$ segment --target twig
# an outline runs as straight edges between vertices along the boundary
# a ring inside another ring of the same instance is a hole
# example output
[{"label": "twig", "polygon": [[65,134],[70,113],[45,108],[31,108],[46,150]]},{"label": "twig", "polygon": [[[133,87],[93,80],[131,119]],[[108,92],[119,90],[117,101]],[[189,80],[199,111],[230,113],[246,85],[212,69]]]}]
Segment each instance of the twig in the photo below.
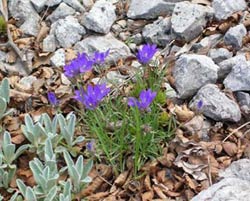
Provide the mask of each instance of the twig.
[{"label": "twig", "polygon": [[241,129],[250,124],[250,120],[249,122],[247,122],[236,129],[229,134],[222,142],[223,143],[230,137]]},{"label": "twig", "polygon": [[23,67],[26,73],[29,74],[31,71],[31,69],[29,69],[25,55],[23,55],[19,48],[17,46],[13,41],[12,36],[10,32],[9,27],[7,21],[8,23],[8,17],[7,0],[2,0],[1,3],[1,12],[4,17],[6,24],[7,32],[8,42],[1,44],[0,45],[1,46],[9,46],[14,50],[17,55],[21,60],[22,64],[23,62]]},{"label": "twig", "polygon": [[211,187],[212,183],[212,180],[211,171],[210,158],[209,153],[207,157],[208,163],[208,174],[209,184]]}]

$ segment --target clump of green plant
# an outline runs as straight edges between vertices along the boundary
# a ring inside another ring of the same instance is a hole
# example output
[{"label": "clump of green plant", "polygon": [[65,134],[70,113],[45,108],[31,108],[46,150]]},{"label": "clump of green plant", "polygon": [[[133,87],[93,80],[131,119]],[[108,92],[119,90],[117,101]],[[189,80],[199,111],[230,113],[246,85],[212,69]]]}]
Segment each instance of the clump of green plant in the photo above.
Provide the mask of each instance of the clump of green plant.
[{"label": "clump of green plant", "polygon": [[24,145],[20,146],[16,151],[16,146],[11,142],[11,138],[10,134],[6,131],[5,130],[3,137],[0,150],[0,188],[4,188],[9,192],[13,191],[11,190],[13,189],[9,188],[10,183],[13,179],[16,172],[16,165],[12,163],[28,148],[28,145]]},{"label": "clump of green plant", "polygon": [[[51,140],[52,139],[48,138],[45,143],[44,152],[44,161],[37,158],[34,158],[29,164],[31,170],[33,174],[36,186],[32,187],[26,186],[23,180],[17,179],[17,185],[19,190],[12,196],[11,200],[25,201],[52,201],[56,200],[63,201],[71,201],[75,195],[81,191],[85,186],[87,184],[92,181],[88,175],[93,165],[92,159],[84,165],[83,156],[79,156],[75,165],[72,158],[68,152],[64,150],[64,159],[67,165],[58,170],[57,163],[57,156],[53,149]],[[61,174],[63,174],[66,170],[70,178],[66,181],[59,179]]]},{"label": "clump of green plant", "polygon": [[[139,68],[135,77],[136,81],[132,90],[129,98],[123,97],[111,97],[107,98],[103,101],[110,91],[110,89],[104,84],[89,85],[85,88],[81,88],[75,91],[75,99],[82,103],[87,110],[82,113],[82,118],[87,125],[90,131],[90,135],[97,139],[98,152],[96,154],[100,160],[105,156],[114,169],[116,173],[124,170],[126,165],[126,160],[128,156],[132,156],[134,163],[134,172],[136,175],[147,160],[157,157],[161,153],[162,145],[171,137],[174,126],[174,121],[169,117],[165,123],[161,121],[167,118],[161,114],[165,114],[162,108],[166,101],[165,93],[161,90],[161,86],[164,75],[164,71],[155,67],[150,67],[150,62],[156,51],[156,45],[146,45],[138,52],[137,57],[139,61],[143,66]],[[100,105],[101,100],[104,102]]]},{"label": "clump of green plant", "polygon": [[27,114],[25,117],[25,125],[22,125],[22,129],[23,133],[30,143],[30,151],[36,152],[40,158],[44,155],[44,148],[46,140],[50,137],[53,147],[56,147],[56,152],[63,152],[63,150],[69,150],[75,157],[76,153],[74,147],[76,144],[81,142],[84,140],[84,136],[79,136],[75,139],[74,139],[76,116],[72,113],[69,113],[65,118],[62,114],[58,114],[54,116],[53,120],[51,120],[47,113],[41,115],[41,117],[38,122],[34,123],[31,117]]},{"label": "clump of green plant", "polygon": [[[9,82],[7,78],[4,78],[1,83],[0,86],[0,120],[4,117],[10,114],[11,112],[12,114],[12,109],[8,109],[8,107],[7,107],[10,100],[10,87]],[[0,127],[0,132],[2,132],[2,127]]]}]

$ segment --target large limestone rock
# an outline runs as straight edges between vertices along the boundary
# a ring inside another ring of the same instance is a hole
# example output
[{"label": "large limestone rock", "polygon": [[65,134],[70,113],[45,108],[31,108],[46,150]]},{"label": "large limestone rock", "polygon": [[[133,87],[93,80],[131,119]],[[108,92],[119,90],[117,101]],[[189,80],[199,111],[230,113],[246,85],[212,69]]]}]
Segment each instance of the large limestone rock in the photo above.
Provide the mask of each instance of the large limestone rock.
[{"label": "large limestone rock", "polygon": [[204,55],[188,54],[187,54],[180,56],[180,57],[176,62],[175,66],[173,70],[173,76],[175,80],[175,87],[179,94],[180,98],[185,99],[192,96],[193,95],[203,86],[209,83],[215,83],[217,80],[217,72],[219,67],[212,61],[212,59]]},{"label": "large limestone rock", "polygon": [[[216,121],[225,121],[238,122],[241,118],[241,112],[239,107],[237,103],[230,99],[222,92],[220,90],[215,84],[207,84],[199,90],[195,96],[193,98],[189,105],[190,108],[197,111],[198,109],[206,116]],[[202,107],[200,110],[198,104],[201,100],[203,102]]]}]

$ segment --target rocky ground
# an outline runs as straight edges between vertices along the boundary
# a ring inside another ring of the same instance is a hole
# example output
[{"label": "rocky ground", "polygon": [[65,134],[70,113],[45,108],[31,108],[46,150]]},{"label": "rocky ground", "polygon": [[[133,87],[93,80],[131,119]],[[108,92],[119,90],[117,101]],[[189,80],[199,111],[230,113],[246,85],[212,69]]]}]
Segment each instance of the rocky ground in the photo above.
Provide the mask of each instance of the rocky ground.
[{"label": "rocky ground", "polygon": [[[5,118],[5,124],[8,130],[12,132],[14,142],[21,144],[25,139],[18,134],[19,128],[17,122],[21,121],[24,113],[30,113],[35,119],[43,112],[48,111],[46,95],[48,91],[54,91],[61,102],[61,109],[66,113],[71,110],[68,106],[72,95],[71,82],[62,74],[63,66],[76,57],[77,53],[85,52],[89,54],[95,51],[111,51],[106,62],[112,67],[102,75],[87,74],[85,79],[95,83],[99,81],[106,82],[114,86],[122,85],[138,65],[134,55],[143,43],[157,44],[158,52],[156,56],[161,65],[168,65],[168,72],[163,86],[166,90],[166,95],[169,111],[178,121],[179,127],[174,138],[166,149],[163,156],[147,164],[147,176],[140,180],[131,180],[126,172],[115,178],[110,174],[110,169],[103,165],[102,180],[97,184],[86,189],[81,195],[88,196],[88,200],[201,200],[250,200],[249,181],[249,160],[240,158],[249,158],[250,148],[249,128],[250,98],[250,37],[249,33],[250,23],[249,4],[244,0],[192,0],[188,1],[178,0],[95,0],[10,0],[7,7],[2,3],[2,14],[8,21],[9,34],[1,34],[0,68],[1,72],[1,78],[8,77],[11,84],[11,107],[16,108],[16,118]],[[25,180],[26,175],[21,175]]]}]

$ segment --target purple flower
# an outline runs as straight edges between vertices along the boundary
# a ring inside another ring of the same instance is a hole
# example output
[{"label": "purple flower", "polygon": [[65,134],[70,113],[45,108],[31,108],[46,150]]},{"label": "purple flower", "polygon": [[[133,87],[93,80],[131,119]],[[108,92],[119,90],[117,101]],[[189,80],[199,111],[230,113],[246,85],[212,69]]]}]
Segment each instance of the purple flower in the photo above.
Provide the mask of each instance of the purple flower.
[{"label": "purple flower", "polygon": [[86,148],[88,151],[93,153],[94,151],[95,153],[95,142],[96,141],[92,140],[86,144]]},{"label": "purple flower", "polygon": [[109,48],[106,52],[102,52],[96,51],[94,54],[93,63],[96,64],[103,64],[104,63],[106,58],[109,54],[110,49]]},{"label": "purple flower", "polygon": [[93,61],[91,61],[85,53],[81,53],[83,54],[78,54],[77,58],[73,60],[67,65],[64,66],[64,72],[65,76],[70,77],[68,78],[73,78],[75,76],[81,74],[79,73],[84,73],[91,70],[92,69]]},{"label": "purple flower", "polygon": [[139,99],[137,99],[133,97],[129,97],[128,100],[128,105],[131,107],[137,107],[141,110],[146,110],[152,102],[156,96],[156,92],[151,91],[151,89],[147,89],[149,90],[145,90],[141,91],[140,96],[139,94]]},{"label": "purple flower", "polygon": [[143,46],[138,52],[136,56],[139,62],[143,64],[145,64],[149,63],[149,62],[152,58],[153,57],[157,50],[156,45],[152,44],[154,45],[147,44],[145,45],[143,45]]},{"label": "purple flower", "polygon": [[57,99],[54,92],[48,92],[47,96],[48,96],[49,103],[53,106],[56,106],[58,104],[58,100]]},{"label": "purple flower", "polygon": [[95,109],[105,96],[109,93],[110,89],[111,88],[107,88],[105,84],[100,84],[98,85],[88,85],[86,91],[81,88],[80,89],[75,91],[75,99],[79,101],[83,104],[84,104],[86,108],[91,110]]},{"label": "purple flower", "polygon": [[201,109],[203,105],[203,101],[201,100],[199,100],[197,104],[198,111],[199,110]]}]

